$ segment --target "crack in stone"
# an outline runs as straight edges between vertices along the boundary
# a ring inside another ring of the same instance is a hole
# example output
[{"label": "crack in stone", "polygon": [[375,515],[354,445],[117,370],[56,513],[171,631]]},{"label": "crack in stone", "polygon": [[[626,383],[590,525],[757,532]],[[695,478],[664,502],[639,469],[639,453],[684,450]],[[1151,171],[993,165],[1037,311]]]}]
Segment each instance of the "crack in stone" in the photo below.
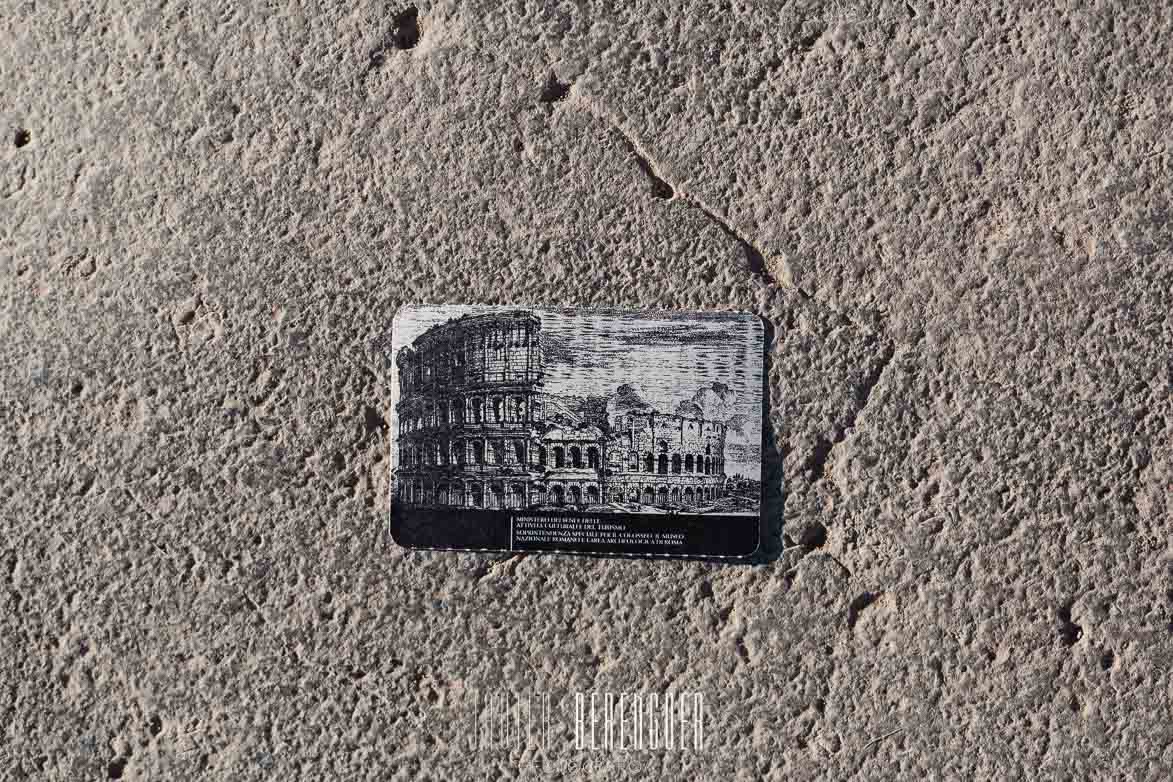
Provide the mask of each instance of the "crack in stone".
[{"label": "crack in stone", "polygon": [[873,390],[879,383],[895,355],[895,344],[889,340],[877,366],[868,376],[857,390],[856,395],[858,406],[855,413],[851,415],[844,429],[853,428],[858,416],[862,413],[869,403]]},{"label": "crack in stone", "polygon": [[[652,197],[668,200],[679,199],[699,211],[742,249],[751,273],[768,287],[796,291],[803,300],[811,300],[811,294],[790,279],[778,280],[771,271],[761,251],[713,208],[696,196],[666,178],[652,155],[645,150],[635,137],[626,132],[621,125],[582,93],[575,90],[574,96],[589,114],[606,124],[622,141],[643,173],[652,181]],[[886,346],[877,365],[856,390],[854,408],[843,425],[837,428],[831,439],[819,438],[806,465],[811,484],[820,481],[836,447],[843,442],[868,404],[872,394],[895,355],[896,342],[886,338]],[[855,326],[860,327],[851,318],[839,313]]]},{"label": "crack in stone", "polygon": [[796,291],[804,300],[809,300],[812,295],[790,280],[777,280],[767,264],[763,253],[746,237],[716,211],[702,200],[666,178],[652,156],[646,151],[634,137],[626,132],[619,123],[610,118],[579,93],[579,101],[591,115],[608,125],[618,136],[635,159],[640,169],[653,183],[652,197],[668,200],[677,198],[701,212],[729,238],[742,249],[751,272],[768,286]]},{"label": "crack in stone", "polygon": [[895,355],[895,342],[888,341],[877,365],[864,379],[855,392],[856,405],[849,415],[843,426],[837,428],[831,439],[819,438],[806,465],[810,482],[814,484],[820,481],[825,473],[826,467],[836,447],[846,440],[848,431],[854,428],[856,422],[869,403],[874,389],[879,383]]}]

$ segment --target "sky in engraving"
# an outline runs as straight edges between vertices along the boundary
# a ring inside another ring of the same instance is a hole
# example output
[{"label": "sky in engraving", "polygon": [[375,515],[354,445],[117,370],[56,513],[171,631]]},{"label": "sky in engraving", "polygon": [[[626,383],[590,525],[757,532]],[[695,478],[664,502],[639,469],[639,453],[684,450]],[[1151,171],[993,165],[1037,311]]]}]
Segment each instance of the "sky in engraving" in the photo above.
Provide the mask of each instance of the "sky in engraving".
[{"label": "sky in engraving", "polygon": [[[763,405],[762,387],[763,331],[756,317],[730,313],[647,313],[572,311],[533,309],[541,319],[546,392],[565,396],[614,395],[612,411],[639,406],[641,402],[665,414],[682,408],[730,423],[726,446],[726,473],[760,477],[760,446]],[[392,337],[393,354],[433,326],[465,314],[477,314],[512,308],[464,306],[431,307],[405,307],[395,320]],[[388,368],[392,375],[393,398],[398,399],[398,379],[391,362]],[[392,432],[398,426],[392,411]],[[622,385],[631,387],[617,394]]]}]

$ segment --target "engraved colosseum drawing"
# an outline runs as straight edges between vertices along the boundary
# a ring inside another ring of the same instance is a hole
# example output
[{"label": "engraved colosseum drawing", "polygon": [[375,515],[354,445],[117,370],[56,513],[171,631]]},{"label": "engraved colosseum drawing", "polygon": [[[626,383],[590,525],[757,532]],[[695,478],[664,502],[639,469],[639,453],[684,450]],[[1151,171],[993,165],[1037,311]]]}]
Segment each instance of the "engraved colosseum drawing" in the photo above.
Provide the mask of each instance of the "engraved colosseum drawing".
[{"label": "engraved colosseum drawing", "polygon": [[394,501],[400,505],[495,509],[576,509],[602,513],[757,514],[760,497],[760,375],[740,353],[760,349],[761,332],[758,323],[718,312],[700,320],[613,313],[488,307],[412,307],[400,312],[395,326]]}]

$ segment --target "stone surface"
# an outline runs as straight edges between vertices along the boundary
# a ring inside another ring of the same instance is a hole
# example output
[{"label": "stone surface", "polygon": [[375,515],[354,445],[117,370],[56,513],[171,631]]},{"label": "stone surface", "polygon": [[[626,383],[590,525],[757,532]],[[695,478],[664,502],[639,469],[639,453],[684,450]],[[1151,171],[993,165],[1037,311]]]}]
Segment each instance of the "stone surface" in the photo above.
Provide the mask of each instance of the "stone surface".
[{"label": "stone surface", "polygon": [[[2,777],[55,779],[580,777],[651,778],[1168,778],[1173,772],[1173,612],[1170,149],[1173,9],[1119,2],[1030,9],[992,3],[422,3],[274,3],[39,4],[9,0],[0,16],[0,417],[0,720]],[[390,381],[375,342],[399,304],[423,301],[750,309],[768,319],[774,484],[785,483],[784,521],[758,565],[404,552],[383,540]],[[564,729],[545,748],[467,750],[475,692],[547,693],[565,722],[576,692],[703,691],[708,711],[706,752],[573,753]]]}]

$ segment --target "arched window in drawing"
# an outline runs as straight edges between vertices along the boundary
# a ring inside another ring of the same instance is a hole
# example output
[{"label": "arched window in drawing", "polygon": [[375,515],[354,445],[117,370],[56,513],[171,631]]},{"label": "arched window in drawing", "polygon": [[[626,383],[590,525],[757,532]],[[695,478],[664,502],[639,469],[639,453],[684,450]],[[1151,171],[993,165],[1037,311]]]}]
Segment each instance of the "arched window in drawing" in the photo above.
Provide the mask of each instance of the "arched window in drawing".
[{"label": "arched window in drawing", "polygon": [[499,396],[492,399],[493,421],[498,423],[504,421],[504,406],[503,401]]},{"label": "arched window in drawing", "polygon": [[470,504],[474,507],[483,507],[484,503],[483,490],[482,483],[474,482],[469,485],[469,496]]},{"label": "arched window in drawing", "polygon": [[660,453],[658,457],[657,468],[658,466],[658,474],[668,474],[668,455],[665,453]]},{"label": "arched window in drawing", "polygon": [[547,465],[547,454],[545,446],[538,446],[537,453],[538,465],[544,467]]},{"label": "arched window in drawing", "polygon": [[599,466],[599,453],[597,447],[592,446],[587,449],[587,466],[592,469],[597,469]]},{"label": "arched window in drawing", "polygon": [[599,500],[599,487],[592,485],[587,488],[586,494],[588,503],[597,504]]},{"label": "arched window in drawing", "polygon": [[469,401],[469,420],[473,423],[478,424],[483,422],[483,400],[479,397],[472,397]]},{"label": "arched window in drawing", "polygon": [[499,440],[494,440],[492,443],[493,463],[499,465],[505,463],[505,456],[506,452],[504,442]]},{"label": "arched window in drawing", "polygon": [[571,462],[571,466],[574,468],[582,468],[582,458],[580,446],[571,446],[570,450]]},{"label": "arched window in drawing", "polygon": [[522,422],[526,420],[526,400],[522,397],[515,397],[513,400],[513,419],[516,421]]},{"label": "arched window in drawing", "polygon": [[668,450],[668,443],[664,440],[660,440],[658,444],[658,449],[660,453],[666,453]]},{"label": "arched window in drawing", "polygon": [[577,505],[582,504],[582,489],[576,485],[570,488],[571,503]]},{"label": "arched window in drawing", "polygon": [[644,472],[653,473],[655,468],[654,461],[654,457],[652,453],[649,452],[644,455]]},{"label": "arched window in drawing", "polygon": [[692,454],[687,454],[684,461],[684,470],[687,474],[693,472],[693,462],[694,458]]},{"label": "arched window in drawing", "polygon": [[559,485],[555,485],[552,489],[553,503],[560,506],[565,503],[565,490],[563,486]]},{"label": "arched window in drawing", "polygon": [[524,484],[512,484],[509,499],[509,507],[514,508],[520,508],[525,506],[526,502],[526,490]]},{"label": "arched window in drawing", "polygon": [[563,468],[565,465],[565,453],[562,446],[555,446],[553,450],[554,462],[555,468]]},{"label": "arched window in drawing", "polygon": [[472,442],[473,464],[478,465],[484,465],[484,443],[479,440],[475,440]]},{"label": "arched window in drawing", "polygon": [[682,465],[681,456],[678,454],[674,454],[672,458],[672,473],[678,474],[682,472]]}]

